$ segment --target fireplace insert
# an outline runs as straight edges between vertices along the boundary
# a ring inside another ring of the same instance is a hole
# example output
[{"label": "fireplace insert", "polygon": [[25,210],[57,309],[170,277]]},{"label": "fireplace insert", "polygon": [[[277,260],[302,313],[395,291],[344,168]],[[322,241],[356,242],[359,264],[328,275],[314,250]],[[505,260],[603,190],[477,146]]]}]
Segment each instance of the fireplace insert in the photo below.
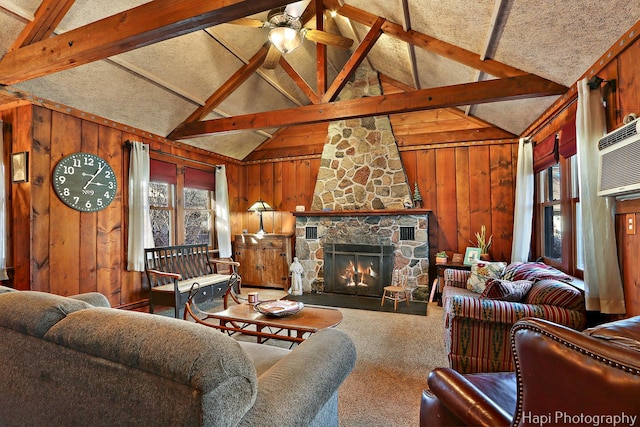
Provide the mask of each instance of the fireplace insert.
[{"label": "fireplace insert", "polygon": [[381,297],[384,286],[390,284],[393,265],[393,245],[348,244],[324,243],[324,291],[362,296],[368,296]]}]

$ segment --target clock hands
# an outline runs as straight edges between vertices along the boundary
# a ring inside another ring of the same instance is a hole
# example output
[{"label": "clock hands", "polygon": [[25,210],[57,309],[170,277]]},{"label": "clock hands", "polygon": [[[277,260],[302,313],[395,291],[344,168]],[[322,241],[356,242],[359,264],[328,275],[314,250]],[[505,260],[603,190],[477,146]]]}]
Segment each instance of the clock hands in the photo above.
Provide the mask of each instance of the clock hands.
[{"label": "clock hands", "polygon": [[97,172],[94,174],[93,175],[87,174],[83,172],[83,176],[91,176],[91,177],[88,182],[84,185],[83,189],[87,189],[88,186],[93,183],[93,184],[96,185],[103,185],[98,183],[94,183],[93,182],[94,179],[99,175],[101,171],[105,168],[106,164],[102,163],[99,168]]}]

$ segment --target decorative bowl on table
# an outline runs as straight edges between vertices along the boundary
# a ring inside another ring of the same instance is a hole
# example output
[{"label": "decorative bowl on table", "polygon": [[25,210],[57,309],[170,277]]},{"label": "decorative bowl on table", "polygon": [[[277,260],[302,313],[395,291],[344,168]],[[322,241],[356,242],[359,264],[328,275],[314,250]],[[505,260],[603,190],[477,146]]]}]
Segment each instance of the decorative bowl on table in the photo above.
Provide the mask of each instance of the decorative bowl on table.
[{"label": "decorative bowl on table", "polygon": [[257,303],[254,307],[255,310],[264,315],[272,317],[285,317],[299,312],[305,306],[302,302],[286,300],[270,300]]}]

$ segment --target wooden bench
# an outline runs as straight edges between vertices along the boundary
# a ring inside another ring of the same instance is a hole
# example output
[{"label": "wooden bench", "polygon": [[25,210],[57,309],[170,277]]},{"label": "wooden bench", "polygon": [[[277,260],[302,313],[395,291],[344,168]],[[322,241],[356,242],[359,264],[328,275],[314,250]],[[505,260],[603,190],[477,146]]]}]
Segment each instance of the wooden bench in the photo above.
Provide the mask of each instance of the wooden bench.
[{"label": "wooden bench", "polygon": [[208,244],[194,244],[151,248],[145,249],[145,271],[149,282],[150,292],[149,302],[150,306],[150,313],[154,312],[156,305],[175,307],[175,317],[179,318],[179,310],[188,301],[190,289],[196,281],[199,285],[198,299],[202,300],[225,296],[225,302],[228,294],[233,290],[240,292],[240,277],[237,272],[238,263],[227,259],[210,258]]}]

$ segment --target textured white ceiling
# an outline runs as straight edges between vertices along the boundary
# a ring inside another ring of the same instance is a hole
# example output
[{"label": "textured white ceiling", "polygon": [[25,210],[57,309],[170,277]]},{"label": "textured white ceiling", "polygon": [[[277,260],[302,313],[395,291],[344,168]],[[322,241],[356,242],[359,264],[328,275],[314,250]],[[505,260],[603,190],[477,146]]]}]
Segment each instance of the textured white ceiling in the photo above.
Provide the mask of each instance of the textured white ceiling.
[{"label": "textured white ceiling", "polygon": [[[345,3],[422,33],[481,55],[485,53],[489,57],[569,87],[640,18],[640,3],[626,0],[565,0],[561,1],[517,0],[346,0]],[[34,95],[160,135],[166,135],[185,119],[260,49],[266,41],[267,30],[223,24],[123,54],[116,57],[17,84],[15,88]],[[385,75],[411,86],[417,81],[422,89],[486,79],[492,76],[477,76],[476,70],[415,47],[415,68],[412,62],[410,45],[383,34],[369,54],[366,62]],[[305,95],[279,66],[274,70],[260,69],[211,114],[211,118],[290,108],[311,103]],[[545,110],[557,97],[533,99],[472,106],[471,114],[518,135]],[[185,140],[190,144],[239,159],[243,158],[271,135],[276,129],[266,129]],[[59,33],[147,2],[132,0],[77,0],[58,28]],[[0,55],[4,55],[39,6],[40,0],[1,0],[0,5]],[[316,85],[315,44],[306,40],[303,47],[286,56],[287,60],[313,89]],[[366,26],[339,16],[327,19],[326,30],[354,39],[353,51],[370,29]],[[349,52],[329,47],[329,85],[349,58]],[[266,20],[266,11],[253,18]],[[492,17],[497,11],[497,19],[492,30]]]}]

